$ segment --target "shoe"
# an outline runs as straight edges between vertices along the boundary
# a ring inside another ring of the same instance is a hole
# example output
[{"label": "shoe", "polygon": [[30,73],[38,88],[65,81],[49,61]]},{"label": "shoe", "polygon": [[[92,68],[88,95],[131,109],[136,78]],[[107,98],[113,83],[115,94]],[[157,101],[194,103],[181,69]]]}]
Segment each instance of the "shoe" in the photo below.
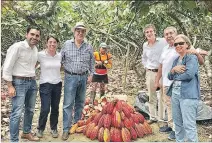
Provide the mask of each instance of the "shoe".
[{"label": "shoe", "polygon": [[157,120],[148,120],[147,122],[148,124],[152,124],[157,122]]},{"label": "shoe", "polygon": [[43,131],[42,130],[38,130],[38,133],[37,131],[36,135],[38,138],[42,138],[43,136]]},{"label": "shoe", "polygon": [[58,131],[56,130],[51,130],[51,133],[53,138],[57,138],[58,136]]},{"label": "shoe", "polygon": [[41,140],[37,137],[32,135],[32,133],[24,134],[24,132],[21,136],[22,139],[28,139],[30,141],[38,141]]},{"label": "shoe", "polygon": [[167,126],[162,126],[164,127],[160,127],[159,131],[161,132],[168,133],[172,131],[172,128]]},{"label": "shoe", "polygon": [[172,130],[168,137],[168,139],[173,141],[173,140],[177,139],[175,137],[175,132],[173,131]]},{"label": "shoe", "polygon": [[62,139],[63,140],[65,141],[66,140],[69,138],[69,133],[67,132],[63,132]]}]

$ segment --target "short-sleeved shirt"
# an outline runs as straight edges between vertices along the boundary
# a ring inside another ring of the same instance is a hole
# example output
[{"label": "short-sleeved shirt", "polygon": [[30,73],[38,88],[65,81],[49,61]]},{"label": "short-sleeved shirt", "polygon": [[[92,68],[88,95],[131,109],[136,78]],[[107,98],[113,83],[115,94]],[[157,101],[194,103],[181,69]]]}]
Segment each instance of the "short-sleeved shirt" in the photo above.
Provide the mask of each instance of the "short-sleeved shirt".
[{"label": "short-sleeved shirt", "polygon": [[60,53],[56,53],[55,56],[52,56],[48,54],[46,50],[45,50],[38,52],[38,62],[40,62],[41,71],[40,78],[40,84],[46,83],[55,84],[56,84],[62,81],[60,72],[61,64],[61,55]]},{"label": "short-sleeved shirt", "polygon": [[143,64],[145,68],[150,69],[158,69],[159,65],[160,65],[159,60],[164,47],[168,44],[164,38],[156,38],[156,41],[153,46],[150,47],[148,44],[148,42],[145,42],[143,45],[142,63]]}]

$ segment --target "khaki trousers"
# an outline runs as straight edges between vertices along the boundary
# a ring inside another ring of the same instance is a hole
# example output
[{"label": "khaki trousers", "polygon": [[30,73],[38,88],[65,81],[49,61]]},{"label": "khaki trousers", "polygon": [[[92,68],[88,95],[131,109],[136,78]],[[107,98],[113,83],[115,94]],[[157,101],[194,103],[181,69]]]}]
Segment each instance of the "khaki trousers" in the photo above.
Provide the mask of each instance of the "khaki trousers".
[{"label": "khaki trousers", "polygon": [[168,124],[174,131],[174,126],[172,118],[172,112],[171,101],[171,97],[166,95],[166,93],[169,87],[167,86],[163,86],[162,91],[161,97],[159,103],[160,108],[159,109],[159,114],[160,118],[163,118],[164,120],[165,114],[165,109],[167,109],[168,120]]},{"label": "khaki trousers", "polygon": [[154,72],[147,70],[146,73],[146,85],[148,90],[149,102],[149,108],[150,116],[150,120],[157,120],[157,96],[156,91],[154,87],[155,80],[157,73],[158,72]]}]

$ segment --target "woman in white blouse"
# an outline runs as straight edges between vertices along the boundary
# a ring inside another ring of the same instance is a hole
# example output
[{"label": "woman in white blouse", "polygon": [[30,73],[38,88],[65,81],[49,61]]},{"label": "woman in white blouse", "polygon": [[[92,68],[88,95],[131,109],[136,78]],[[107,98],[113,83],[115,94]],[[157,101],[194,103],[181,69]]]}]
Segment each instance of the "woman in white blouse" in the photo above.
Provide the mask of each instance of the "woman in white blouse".
[{"label": "woman in white blouse", "polygon": [[59,41],[56,37],[50,36],[47,39],[47,48],[44,50],[39,52],[38,55],[38,61],[40,64],[41,71],[40,78],[40,87],[39,89],[41,101],[41,108],[40,115],[39,119],[37,136],[40,138],[44,137],[43,136],[43,132],[45,129],[46,124],[49,112],[50,112],[50,108],[51,106],[50,123],[52,137],[57,138],[58,136],[57,126],[58,122],[59,110],[59,104],[61,95],[62,81],[60,72],[61,64],[61,54],[57,52],[57,48],[59,43]]}]

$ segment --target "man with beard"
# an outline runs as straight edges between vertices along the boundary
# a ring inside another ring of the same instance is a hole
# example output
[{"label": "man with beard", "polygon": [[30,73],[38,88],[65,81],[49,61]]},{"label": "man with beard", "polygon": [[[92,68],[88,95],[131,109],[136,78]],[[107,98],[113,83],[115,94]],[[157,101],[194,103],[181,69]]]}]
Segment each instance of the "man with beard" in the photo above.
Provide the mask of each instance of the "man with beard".
[{"label": "man with beard", "polygon": [[[168,123],[168,124],[160,128],[160,132],[170,133],[168,137],[169,140],[174,140],[175,138],[174,125],[172,120],[172,116],[171,101],[170,97],[166,95],[166,93],[169,87],[173,81],[169,80],[168,77],[168,73],[170,72],[173,62],[179,55],[176,51],[174,45],[174,39],[177,35],[177,30],[176,28],[171,26],[172,27],[167,27],[164,31],[164,37],[166,40],[168,44],[165,48],[164,46],[164,48],[159,61],[160,63],[158,70],[157,76],[155,82],[155,88],[160,87],[160,83],[159,82],[162,77],[162,89],[163,91],[160,98],[159,105],[161,105],[159,113],[161,117],[162,116],[163,116],[165,112],[165,106],[167,107]],[[203,50],[196,50],[193,48],[187,51],[190,52],[188,53],[194,54],[197,56],[199,63],[200,64],[204,64],[204,60],[201,54],[207,54],[207,52]],[[185,66],[181,65],[179,65],[177,71],[177,72],[181,73],[185,71]]]},{"label": "man with beard", "polygon": [[[72,125],[72,123],[75,123],[79,120],[81,119],[82,110],[83,110],[86,92],[86,88],[87,84],[91,82],[93,73],[94,73],[94,62],[93,49],[91,45],[87,43],[84,39],[88,30],[83,22],[79,22],[73,27],[72,31],[74,34],[74,38],[70,40],[67,40],[64,44],[64,46],[61,52],[62,58],[62,63],[64,67],[65,72],[64,87],[64,92],[63,113],[63,132],[62,139],[66,141],[69,137],[69,131]],[[74,106],[74,121],[72,122],[73,108]]]},{"label": "man with beard", "polygon": [[35,102],[36,104],[37,87],[35,77],[35,67],[37,60],[37,53],[38,51],[36,46],[40,39],[40,30],[37,28],[28,27],[26,34],[26,40],[18,42],[9,47],[6,57],[3,69],[3,79],[7,81],[8,93],[12,100],[12,109],[10,117],[10,138],[11,142],[19,142],[19,130],[20,118],[24,107],[25,108],[23,128],[23,133],[21,137],[29,140],[30,141],[38,141],[39,139],[31,134],[31,130],[32,120],[34,114]]},{"label": "man with beard", "polygon": [[146,68],[146,85],[148,90],[149,102],[149,106],[150,120],[147,122],[150,124],[157,122],[158,118],[157,117],[157,98],[156,89],[154,88],[154,84],[156,76],[158,71],[159,63],[160,56],[163,50],[163,49],[167,44],[166,40],[163,38],[156,38],[156,29],[154,25],[153,24],[149,24],[145,26],[144,31],[145,36],[147,40],[148,41],[143,44],[142,65],[143,63],[145,70]]}]

